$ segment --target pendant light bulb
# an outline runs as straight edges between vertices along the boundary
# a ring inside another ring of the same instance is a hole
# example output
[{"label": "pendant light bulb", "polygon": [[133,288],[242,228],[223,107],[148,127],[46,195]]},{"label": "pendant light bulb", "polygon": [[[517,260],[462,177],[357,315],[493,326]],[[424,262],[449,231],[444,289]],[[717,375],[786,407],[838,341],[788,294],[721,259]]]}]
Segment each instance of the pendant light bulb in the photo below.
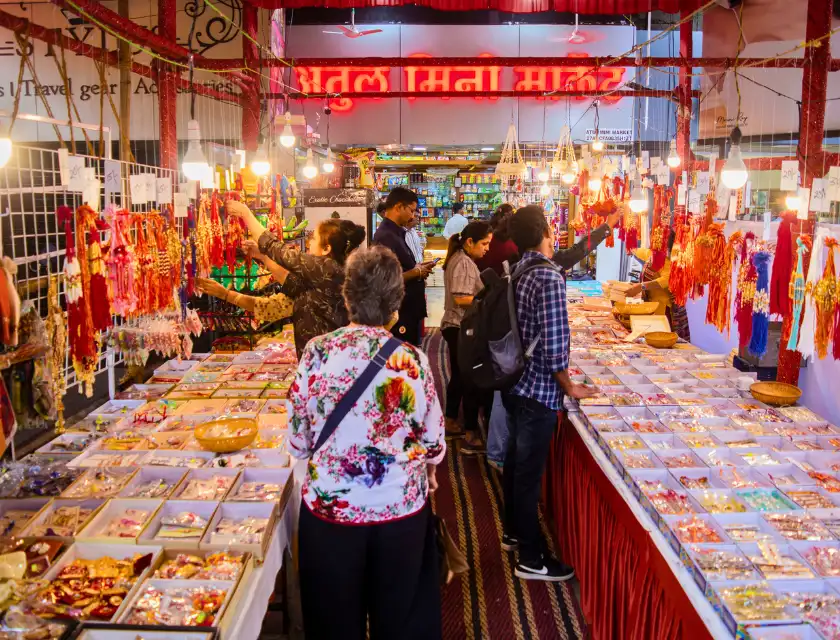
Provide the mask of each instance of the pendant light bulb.
[{"label": "pendant light bulb", "polygon": [[543,196],[547,196],[551,194],[551,186],[544,182],[540,188],[540,195]]},{"label": "pendant light bulb", "polygon": [[250,169],[255,175],[261,177],[266,175],[270,172],[271,168],[270,162],[266,150],[265,142],[259,145],[259,146],[250,163]]},{"label": "pendant light bulb", "polygon": [[8,163],[11,158],[13,147],[10,137],[6,136],[0,138],[0,168],[4,167]]},{"label": "pendant light bulb", "polygon": [[681,159],[677,153],[676,140],[671,140],[670,145],[670,149],[669,154],[666,160],[667,165],[672,168],[676,168],[680,166],[681,162]]},{"label": "pendant light bulb", "polygon": [[588,184],[589,190],[595,192],[600,191],[602,186],[602,182],[601,178],[595,177],[589,179]]},{"label": "pendant light bulb", "polygon": [[632,189],[629,204],[631,211],[635,213],[641,213],[647,211],[648,207],[648,203],[646,195],[640,186],[637,183],[636,186]]},{"label": "pendant light bulb", "polygon": [[742,188],[746,183],[748,178],[748,174],[746,166],[741,156],[740,143],[742,135],[740,130],[737,126],[733,131],[730,137],[731,141],[731,147],[728,157],[721,173],[721,179],[724,185],[728,188],[734,190]]},{"label": "pendant light bulb", "polygon": [[604,143],[600,139],[596,131],[596,135],[591,147],[593,152],[600,152],[604,150]]},{"label": "pendant light bulb", "polygon": [[311,147],[307,152],[306,163],[302,169],[302,173],[304,177],[310,180],[314,178],[318,175],[318,169],[315,163]]},{"label": "pendant light bulb", "polygon": [[794,211],[799,211],[801,204],[801,198],[798,191],[791,192],[786,195],[785,200],[785,205],[787,210]]},{"label": "pendant light bulb", "polygon": [[328,149],[327,155],[325,160],[322,165],[322,172],[329,174],[333,172],[335,168],[332,151]]},{"label": "pendant light bulb", "polygon": [[541,161],[539,170],[537,174],[537,179],[542,182],[547,182],[550,177],[550,173],[548,167],[544,158]]},{"label": "pendant light bulb", "polygon": [[291,127],[291,115],[288,110],[285,114],[285,124],[279,139],[281,145],[287,148],[292,148],[295,144],[295,136]]},{"label": "pendant light bulb", "polygon": [[202,150],[201,145],[201,134],[199,124],[195,119],[188,122],[188,148],[182,163],[182,172],[187,179],[193,181],[204,180],[210,171],[210,167]]}]

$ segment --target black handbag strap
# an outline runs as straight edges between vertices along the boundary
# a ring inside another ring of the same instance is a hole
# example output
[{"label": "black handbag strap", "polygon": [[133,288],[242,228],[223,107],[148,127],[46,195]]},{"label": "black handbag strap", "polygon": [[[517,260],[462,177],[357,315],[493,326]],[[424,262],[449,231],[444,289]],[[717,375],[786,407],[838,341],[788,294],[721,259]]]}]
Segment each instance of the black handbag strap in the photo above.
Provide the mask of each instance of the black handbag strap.
[{"label": "black handbag strap", "polygon": [[353,407],[364,392],[369,386],[379,371],[385,367],[388,359],[403,342],[392,336],[379,350],[364,370],[334,408],[321,431],[313,449],[313,454],[319,449],[334,432],[340,423]]}]

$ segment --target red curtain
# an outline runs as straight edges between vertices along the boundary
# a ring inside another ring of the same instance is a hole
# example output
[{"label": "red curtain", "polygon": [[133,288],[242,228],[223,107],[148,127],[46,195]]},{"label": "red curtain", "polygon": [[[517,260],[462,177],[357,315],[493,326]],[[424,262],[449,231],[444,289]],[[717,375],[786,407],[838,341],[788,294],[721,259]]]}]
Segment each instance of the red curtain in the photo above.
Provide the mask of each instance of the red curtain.
[{"label": "red curtain", "polygon": [[581,601],[584,617],[594,640],[649,640],[655,638],[674,640],[702,640],[711,636],[673,573],[645,530],[596,462],[573,425],[564,419],[552,445],[544,486],[544,498],[552,529],[563,559],[574,566],[581,586]]},{"label": "red curtain", "polygon": [[515,13],[532,13],[548,11],[575,13],[590,15],[619,15],[631,13],[644,13],[657,10],[669,13],[678,13],[680,9],[692,11],[697,8],[699,0],[588,0],[245,0],[261,8],[296,8],[311,7],[341,9],[353,8],[390,7],[409,5],[423,6],[444,11],[491,10]]}]

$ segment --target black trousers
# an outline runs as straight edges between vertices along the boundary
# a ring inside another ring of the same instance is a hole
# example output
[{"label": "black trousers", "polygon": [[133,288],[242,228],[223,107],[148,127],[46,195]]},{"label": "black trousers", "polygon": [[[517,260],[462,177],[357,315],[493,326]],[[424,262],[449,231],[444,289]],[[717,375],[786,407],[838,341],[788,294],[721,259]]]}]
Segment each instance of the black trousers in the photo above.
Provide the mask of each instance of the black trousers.
[{"label": "black trousers", "polygon": [[303,504],[300,510],[299,537],[299,560],[304,629],[307,640],[365,640],[368,622],[371,640],[438,640],[442,637],[441,606],[438,560],[431,517],[431,502],[427,503],[422,510],[404,519],[381,524],[363,525],[336,524],[318,518]]},{"label": "black trousers", "polygon": [[505,394],[503,401],[510,417],[511,427],[503,469],[503,484],[505,515],[504,520],[505,532],[519,539],[519,558],[521,562],[536,562],[542,557],[545,547],[539,524],[538,507],[542,479],[553,434],[558,424],[558,413],[533,399]]},{"label": "black trousers", "polygon": [[[485,418],[489,424],[489,410],[488,405],[492,407],[492,395],[474,388],[462,376],[457,359],[459,327],[445,327],[441,332],[448,346],[450,367],[451,373],[446,390],[446,404],[445,413],[446,417],[454,420],[458,419],[460,406],[463,402],[464,426],[466,431],[478,432],[478,422],[479,408],[485,406]],[[491,398],[488,404],[488,394]]]}]

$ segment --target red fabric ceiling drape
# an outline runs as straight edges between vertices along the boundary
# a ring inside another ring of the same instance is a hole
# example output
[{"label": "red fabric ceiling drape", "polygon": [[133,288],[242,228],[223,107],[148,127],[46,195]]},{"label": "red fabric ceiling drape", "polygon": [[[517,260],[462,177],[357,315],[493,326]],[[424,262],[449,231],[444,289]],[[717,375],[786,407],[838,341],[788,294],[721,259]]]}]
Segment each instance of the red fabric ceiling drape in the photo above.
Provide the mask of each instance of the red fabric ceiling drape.
[{"label": "red fabric ceiling drape", "polygon": [[590,15],[619,15],[631,13],[643,13],[656,10],[671,13],[678,13],[681,9],[691,11],[697,8],[699,0],[247,0],[245,1],[262,8],[299,8],[310,7],[339,9],[381,7],[395,7],[407,5],[423,6],[438,10],[451,11],[484,10],[494,10],[515,13],[532,13],[550,11],[576,13]]}]

